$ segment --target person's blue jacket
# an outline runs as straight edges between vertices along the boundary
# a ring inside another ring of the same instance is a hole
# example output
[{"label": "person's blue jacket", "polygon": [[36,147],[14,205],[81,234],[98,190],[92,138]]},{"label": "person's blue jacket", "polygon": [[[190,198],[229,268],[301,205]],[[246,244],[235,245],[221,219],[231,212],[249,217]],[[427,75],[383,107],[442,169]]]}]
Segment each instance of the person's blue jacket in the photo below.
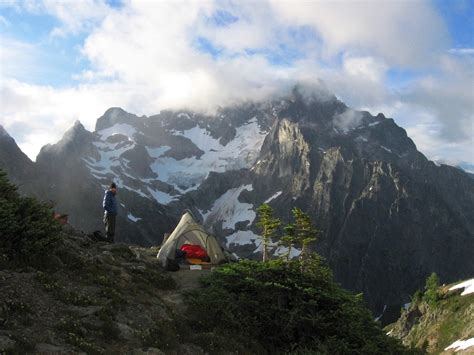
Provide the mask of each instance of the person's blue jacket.
[{"label": "person's blue jacket", "polygon": [[103,201],[103,207],[105,211],[109,214],[113,215],[117,215],[117,204],[114,193],[110,190],[106,190],[105,193]]}]

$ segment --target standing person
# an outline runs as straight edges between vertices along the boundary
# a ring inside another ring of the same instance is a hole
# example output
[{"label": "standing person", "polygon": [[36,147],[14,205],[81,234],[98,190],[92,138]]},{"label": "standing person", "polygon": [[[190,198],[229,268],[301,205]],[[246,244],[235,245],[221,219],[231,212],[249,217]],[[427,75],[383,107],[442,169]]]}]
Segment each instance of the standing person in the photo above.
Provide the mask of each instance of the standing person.
[{"label": "standing person", "polygon": [[112,182],[109,187],[105,192],[104,198],[103,200],[104,216],[103,220],[107,237],[112,244],[114,241],[115,231],[115,227],[117,211],[117,203],[115,197],[117,193],[117,189],[116,184]]}]

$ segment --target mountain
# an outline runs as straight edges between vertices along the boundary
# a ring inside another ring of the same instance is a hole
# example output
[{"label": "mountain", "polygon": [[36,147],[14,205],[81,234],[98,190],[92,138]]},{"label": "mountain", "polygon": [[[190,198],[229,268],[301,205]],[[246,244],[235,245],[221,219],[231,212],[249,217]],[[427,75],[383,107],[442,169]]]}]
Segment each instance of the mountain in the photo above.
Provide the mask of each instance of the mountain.
[{"label": "mountain", "polygon": [[474,347],[474,279],[464,281],[439,287],[437,291],[439,300],[434,304],[429,304],[421,298],[413,299],[411,303],[406,304],[401,316],[397,322],[391,325],[387,326],[388,334],[393,337],[400,339],[406,345],[424,348],[430,353],[445,353],[472,354]]},{"label": "mountain", "polygon": [[[88,132],[78,121],[57,144],[44,146],[37,158],[38,179],[46,189],[46,196],[55,202],[58,210],[69,215],[71,224],[86,231],[101,229],[101,202],[104,188],[113,180],[119,185],[120,210],[117,224],[119,241],[147,246],[159,244],[164,233],[171,231],[183,210],[189,209],[220,238],[222,244],[241,257],[258,257],[261,250],[255,223],[257,206],[267,201],[282,220],[287,221],[292,207],[297,206],[309,213],[322,233],[316,248],[328,260],[337,281],[350,290],[363,293],[370,308],[379,315],[384,309],[383,322],[392,320],[425,278],[434,270],[445,283],[464,278],[474,273],[474,262],[470,252],[474,247],[474,181],[462,170],[445,165],[438,166],[421,154],[405,131],[389,118],[351,109],[332,95],[323,91],[309,94],[302,87],[296,87],[290,94],[264,102],[239,104],[217,109],[213,115],[188,111],[163,111],[156,115],[138,117],[119,108],[110,108],[97,121],[94,132]],[[286,251],[275,242],[271,253],[278,255]]]},{"label": "mountain", "polygon": [[36,172],[35,164],[23,153],[14,140],[7,132],[1,124],[0,127],[0,165],[6,172],[9,176],[10,180],[17,185],[22,193],[29,194],[37,196],[38,194],[36,190],[38,187],[35,182]]}]

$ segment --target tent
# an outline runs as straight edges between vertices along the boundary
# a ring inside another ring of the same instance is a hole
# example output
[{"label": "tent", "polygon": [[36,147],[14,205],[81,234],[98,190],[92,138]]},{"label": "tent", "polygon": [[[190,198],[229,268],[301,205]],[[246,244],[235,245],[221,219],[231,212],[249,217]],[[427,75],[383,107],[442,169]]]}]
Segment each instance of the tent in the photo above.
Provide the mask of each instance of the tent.
[{"label": "tent", "polygon": [[165,267],[167,267],[168,261],[174,259],[176,250],[180,248],[183,244],[199,245],[206,250],[212,264],[219,264],[226,261],[226,255],[218,243],[215,237],[208,233],[203,226],[196,222],[190,213],[186,212],[182,217],[177,226],[168,238],[163,243],[158,253],[157,257],[160,263]]}]

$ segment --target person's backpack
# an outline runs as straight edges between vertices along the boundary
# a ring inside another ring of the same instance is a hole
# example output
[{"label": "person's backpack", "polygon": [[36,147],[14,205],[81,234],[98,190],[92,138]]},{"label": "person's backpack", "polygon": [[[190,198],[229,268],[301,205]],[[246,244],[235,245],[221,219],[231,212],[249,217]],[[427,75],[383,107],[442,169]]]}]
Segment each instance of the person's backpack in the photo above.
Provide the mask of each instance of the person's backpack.
[{"label": "person's backpack", "polygon": [[104,241],[108,241],[108,240],[101,231],[94,231],[94,232],[87,235],[90,239],[96,242]]},{"label": "person's backpack", "polygon": [[178,271],[180,270],[179,261],[175,259],[169,259],[168,257],[166,267],[167,272],[168,271]]}]

